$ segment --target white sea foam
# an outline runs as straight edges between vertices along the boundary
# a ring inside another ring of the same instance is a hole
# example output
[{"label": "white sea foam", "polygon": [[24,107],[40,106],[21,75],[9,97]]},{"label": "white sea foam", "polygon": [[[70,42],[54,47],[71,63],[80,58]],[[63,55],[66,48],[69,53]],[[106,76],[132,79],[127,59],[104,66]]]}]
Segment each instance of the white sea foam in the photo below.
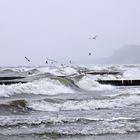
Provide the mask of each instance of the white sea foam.
[{"label": "white sea foam", "polygon": [[63,75],[60,70],[56,67],[42,67],[37,69],[42,73],[50,73],[54,75]]},{"label": "white sea foam", "polygon": [[130,69],[125,72],[124,71],[123,78],[125,79],[129,79],[131,80],[138,79],[139,81],[140,77],[140,69],[136,68],[131,69],[133,68]]},{"label": "white sea foam", "polygon": [[35,110],[48,111],[52,111],[69,110],[92,110],[100,108],[104,109],[105,108],[118,108],[127,106],[135,104],[140,104],[140,96],[135,95],[133,96],[123,97],[119,97],[114,99],[108,100],[90,100],[74,101],[66,101],[62,103],[52,103],[42,100],[44,101],[34,101],[30,102],[28,106],[33,109]]},{"label": "white sea foam", "polygon": [[71,67],[63,67],[65,68],[61,67],[39,67],[41,68],[36,68],[42,73],[50,73],[57,76],[69,75],[77,73],[77,70]]},{"label": "white sea foam", "polygon": [[67,75],[69,75],[77,73],[77,70],[71,67],[65,67],[67,68],[63,68],[63,73]]},{"label": "white sea foam", "polygon": [[69,87],[64,86],[64,85],[57,80],[53,80],[46,78],[47,79],[37,80],[39,81],[30,82],[23,84],[16,84],[7,86],[5,85],[0,85],[0,97],[9,97],[10,95],[17,94],[25,93],[28,94],[35,94],[50,95],[54,95],[62,93],[74,93],[74,90]]},{"label": "white sea foam", "polygon": [[116,87],[114,87],[110,85],[102,85],[97,82],[96,79],[98,79],[97,76],[93,76],[87,75],[88,76],[84,76],[81,80],[76,83],[80,88],[90,91],[93,90],[111,90],[115,88]]},{"label": "white sea foam", "polygon": [[[0,86],[0,96],[3,97],[7,97],[14,94],[26,93],[39,94],[50,95],[62,93],[73,93],[74,91],[70,88],[65,86],[61,83],[59,81],[47,79],[42,79],[42,80],[31,82],[24,84],[19,84],[11,85],[7,86],[3,85]],[[126,70],[123,74],[122,76],[108,75],[88,75],[88,74],[85,76],[80,80],[75,83],[76,84],[81,88],[89,91],[94,90],[112,90],[116,88],[116,87],[108,85],[102,85],[95,81],[99,79],[104,80],[109,79],[113,80],[118,79],[140,79],[140,72],[139,67],[135,67],[115,66],[104,67],[94,66],[95,67],[90,66],[89,69],[102,70],[108,70],[113,69],[122,70]],[[36,68],[30,67],[22,67],[12,68],[10,69],[22,72],[34,69],[38,70],[41,73],[46,73],[48,72],[55,75],[68,75],[72,74],[77,73],[77,70],[78,66],[76,67],[64,67],[66,68],[60,67],[34,67]],[[2,69],[6,69],[8,68],[4,68]]]},{"label": "white sea foam", "polygon": [[91,117],[67,117],[59,115],[57,117],[49,116],[34,116],[30,117],[32,116],[24,116],[24,117],[19,115],[19,116],[14,117],[12,116],[0,116],[0,126],[9,126],[21,124],[33,125],[35,125],[33,124],[38,125],[42,123],[45,124],[49,123],[53,124],[60,123],[58,124],[65,122],[69,123],[76,122],[79,120],[92,121],[96,121],[96,122],[100,121],[109,122],[125,120],[127,121],[128,120],[135,120],[140,119],[140,118],[135,118],[125,117],[109,118],[105,118],[99,117],[101,118]]}]

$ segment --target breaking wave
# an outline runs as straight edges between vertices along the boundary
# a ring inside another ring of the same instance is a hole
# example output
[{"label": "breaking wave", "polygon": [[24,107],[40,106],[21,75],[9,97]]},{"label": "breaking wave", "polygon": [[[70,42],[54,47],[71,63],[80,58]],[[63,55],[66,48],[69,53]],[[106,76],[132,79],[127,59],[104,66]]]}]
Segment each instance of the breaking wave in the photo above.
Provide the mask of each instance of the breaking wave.
[{"label": "breaking wave", "polygon": [[62,84],[59,80],[54,80],[47,78],[45,79],[43,79],[32,82],[30,82],[23,84],[15,84],[7,86],[5,85],[0,85],[0,96],[3,97],[8,97],[15,94],[35,94],[39,95],[37,94],[46,95],[54,95],[64,93],[74,93],[74,91],[70,86],[66,86],[66,84]]},{"label": "breaking wave", "polygon": [[[106,86],[102,85],[97,82],[98,79],[123,79],[136,78],[140,77],[139,67],[114,66],[106,67],[91,67],[89,68],[80,66],[62,67],[53,67],[36,67],[4,68],[0,68],[1,73],[8,74],[27,76],[27,83],[22,84],[4,85],[0,85],[0,127],[1,135],[9,136],[11,135],[16,136],[20,135],[22,136],[26,135],[41,137],[53,137],[70,136],[81,135],[79,136],[88,135],[118,134],[121,134],[133,132],[140,132],[140,119],[139,115],[140,101],[140,87],[133,88],[129,87],[117,87],[108,85]],[[77,72],[82,69],[82,70],[87,70],[92,69],[105,71],[110,70],[124,70],[122,75],[93,75]],[[133,73],[138,73],[134,77]]]},{"label": "breaking wave", "polygon": [[72,100],[69,101],[69,100],[58,103],[47,102],[46,100],[37,101],[33,101],[29,103],[28,107],[34,110],[47,111],[55,111],[53,112],[64,111],[81,110],[86,110],[103,109],[109,109],[125,107],[129,106],[134,105],[140,104],[140,96],[138,95],[135,95],[131,96],[117,96],[116,98],[100,100],[93,100],[95,99],[89,100],[80,100],[76,101]]}]

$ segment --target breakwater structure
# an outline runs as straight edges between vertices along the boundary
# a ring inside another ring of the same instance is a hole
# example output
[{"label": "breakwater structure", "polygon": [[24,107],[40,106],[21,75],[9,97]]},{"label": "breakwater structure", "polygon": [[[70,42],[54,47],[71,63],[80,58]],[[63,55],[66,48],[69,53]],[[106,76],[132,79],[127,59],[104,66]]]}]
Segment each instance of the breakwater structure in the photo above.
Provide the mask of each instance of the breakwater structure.
[{"label": "breakwater structure", "polygon": [[[6,76],[4,75],[0,75],[0,85],[8,85],[22,83],[32,82],[33,81],[38,79],[35,78],[29,80],[29,78],[28,80],[29,75],[13,75],[15,76],[11,75]],[[113,80],[109,79],[103,80],[105,79],[99,79],[95,81],[100,82],[98,83],[106,85],[121,86],[139,86],[140,84],[140,80],[130,79],[129,80],[123,79],[117,79]],[[122,72],[118,71],[93,71],[89,70],[91,71],[81,71],[79,75],[78,74],[63,76],[57,76],[62,78],[73,77],[78,77],[76,76],[80,77],[88,74],[91,75],[122,75]]]},{"label": "breakwater structure", "polygon": [[101,84],[108,85],[121,86],[136,86],[140,85],[140,80],[120,80],[116,79],[118,80],[97,80],[97,82],[99,82]]}]

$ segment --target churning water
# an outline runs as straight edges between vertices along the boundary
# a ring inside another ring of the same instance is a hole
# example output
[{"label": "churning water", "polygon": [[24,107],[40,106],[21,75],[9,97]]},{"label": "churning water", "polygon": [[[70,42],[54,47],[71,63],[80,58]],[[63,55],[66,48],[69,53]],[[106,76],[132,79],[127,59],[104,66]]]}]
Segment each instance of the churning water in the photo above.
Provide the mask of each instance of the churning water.
[{"label": "churning water", "polygon": [[[140,79],[140,65],[118,65],[116,66],[78,66],[74,66],[60,67],[56,66],[50,67],[4,67],[0,68],[0,73],[7,75],[28,75],[27,83],[22,84],[0,85],[0,138],[9,140],[27,139],[31,140],[35,139],[57,139],[61,140],[63,139],[67,140],[74,139],[72,140],[88,139],[86,140],[97,139],[101,140],[106,139],[125,139],[139,139],[140,123],[140,86],[133,86],[122,87],[107,85],[102,85],[97,82],[98,79]],[[103,70],[108,71],[122,71],[122,75],[101,75],[79,74],[79,69],[86,70],[90,70],[99,71]]]}]

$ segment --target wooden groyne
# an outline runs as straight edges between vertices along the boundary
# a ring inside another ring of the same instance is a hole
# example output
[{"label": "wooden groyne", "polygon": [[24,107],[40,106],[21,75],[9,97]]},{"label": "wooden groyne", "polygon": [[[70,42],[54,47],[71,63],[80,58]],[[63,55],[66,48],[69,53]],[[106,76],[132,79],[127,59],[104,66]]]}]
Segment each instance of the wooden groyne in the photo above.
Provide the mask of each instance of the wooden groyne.
[{"label": "wooden groyne", "polygon": [[78,76],[83,76],[87,74],[94,75],[122,75],[122,71],[88,71],[80,70],[82,71],[78,71],[78,74],[76,73],[69,75],[67,75],[57,76],[62,78],[69,77],[71,78],[72,77],[78,77],[76,76],[80,77]]},{"label": "wooden groyne", "polygon": [[9,80],[22,79],[26,77],[14,76],[3,76],[1,77],[0,75],[0,81],[3,80],[7,81],[8,80]]},{"label": "wooden groyne", "polygon": [[93,70],[78,70],[77,72],[80,74],[85,74],[98,75],[116,75],[124,73],[122,72],[124,71],[114,71],[100,70],[95,70],[97,71]]},{"label": "wooden groyne", "polygon": [[[28,76],[0,76],[0,85],[9,85],[13,84],[24,83],[31,82],[38,79],[38,78],[31,77],[31,79],[28,78]],[[101,80],[95,80],[101,84],[107,85],[120,86],[140,86],[140,80],[124,80],[120,79],[112,80],[107,79],[109,80],[105,80],[99,79]],[[101,72],[96,71],[92,72],[94,71],[91,72],[91,70],[89,73],[94,75],[95,73],[95,75],[98,74],[102,75],[103,74],[120,74],[120,72],[115,71],[111,72],[113,71],[110,72],[102,71],[103,72],[99,71]],[[81,74],[79,75],[75,74],[73,75],[63,76],[59,76],[57,77],[66,78],[74,78],[79,80],[86,74]]]},{"label": "wooden groyne", "polygon": [[[97,82],[100,82],[98,83],[106,85],[121,86],[140,86],[140,80],[97,80]],[[8,85],[22,83],[26,83],[29,81],[19,80],[0,80],[0,85]]]},{"label": "wooden groyne", "polygon": [[122,72],[118,71],[88,71],[90,72],[86,72],[86,74],[97,75],[115,75],[122,74]]},{"label": "wooden groyne", "polygon": [[9,85],[14,84],[27,83],[27,81],[19,81],[15,80],[17,81],[11,80],[1,80],[0,83],[0,85]]},{"label": "wooden groyne", "polygon": [[23,79],[27,77],[21,76],[0,76],[0,85],[8,85],[22,83],[26,83],[29,81]]},{"label": "wooden groyne", "polygon": [[100,82],[98,83],[108,85],[121,86],[139,86],[140,84],[140,80],[97,80],[97,82]]}]

